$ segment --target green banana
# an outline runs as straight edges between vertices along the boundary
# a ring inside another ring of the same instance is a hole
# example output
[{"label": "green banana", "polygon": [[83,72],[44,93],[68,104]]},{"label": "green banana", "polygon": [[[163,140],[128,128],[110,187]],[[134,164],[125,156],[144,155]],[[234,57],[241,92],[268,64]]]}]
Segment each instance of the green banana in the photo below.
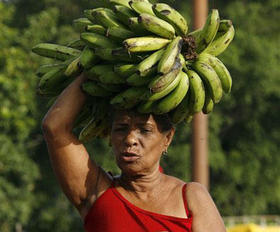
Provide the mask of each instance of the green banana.
[{"label": "green banana", "polygon": [[184,36],[187,34],[188,30],[188,26],[186,21],[184,17],[177,11],[171,7],[167,4],[162,3],[158,3],[154,5],[153,6],[153,10],[156,16],[169,23],[175,28],[177,36],[178,35]]},{"label": "green banana", "polygon": [[129,26],[130,30],[131,30],[136,33],[140,36],[146,36],[150,34],[150,32],[146,30],[144,26],[138,22],[138,17],[130,17],[128,21]]},{"label": "green banana", "polygon": [[192,67],[199,75],[202,79],[207,88],[207,90],[209,90],[211,98],[213,99],[214,103],[218,103],[221,100],[223,92],[222,85],[220,80],[217,74],[213,68],[207,63],[205,61],[199,60],[192,65]]},{"label": "green banana", "polygon": [[129,77],[128,77],[126,81],[128,85],[135,86],[142,86],[149,83],[151,79],[150,76],[142,77],[137,73],[134,74]]},{"label": "green banana", "polygon": [[36,74],[39,77],[41,77],[48,72],[52,70],[57,68],[64,67],[66,68],[68,66],[64,63],[57,63],[53,64],[48,64],[42,65],[37,69]]},{"label": "green banana", "polygon": [[[74,124],[74,128],[81,127],[82,127],[88,124],[89,122],[93,117],[93,108],[92,104],[86,103],[83,107],[81,111],[78,115],[76,119],[75,120]],[[94,100],[96,100],[95,98]]]},{"label": "green banana", "polygon": [[155,52],[151,55],[145,59],[141,62],[139,64],[137,69],[140,76],[146,76],[146,73],[150,71],[150,69],[156,65],[162,57],[165,51],[165,49],[162,49]]},{"label": "green banana", "polygon": [[80,34],[81,38],[89,47],[95,48],[99,47],[104,48],[115,48],[117,47],[116,43],[113,42],[108,38],[104,36],[100,35],[96,33],[93,33],[85,32]]},{"label": "green banana", "polygon": [[69,77],[66,77],[64,73],[65,71],[65,67],[56,67],[58,68],[54,68],[41,77],[41,78],[38,85],[38,90],[39,94],[44,95],[47,93],[51,93],[52,92],[56,93],[59,90],[61,90],[61,87],[62,83]]},{"label": "green banana", "polygon": [[83,128],[79,135],[79,140],[83,142],[88,142],[93,139],[99,136],[102,131],[103,131],[105,125],[106,127],[107,125],[106,119],[99,119],[97,120],[93,118],[94,119],[91,119],[89,123]]},{"label": "green banana", "polygon": [[220,79],[222,86],[223,91],[226,93],[230,93],[232,85],[232,79],[230,74],[228,70],[224,64],[216,57],[212,55],[204,53],[200,56],[201,61],[202,60],[203,60],[209,64],[215,71]]},{"label": "green banana", "polygon": [[173,26],[167,22],[157,17],[146,13],[142,13],[138,18],[138,22],[147,30],[151,32],[164,38],[171,39],[173,39],[175,36],[175,30]]},{"label": "green banana", "polygon": [[183,74],[182,76],[180,72],[171,83],[165,88],[161,91],[156,93],[154,93],[149,97],[148,101],[155,101],[160,99],[166,96],[176,88],[180,82],[183,77]]},{"label": "green banana", "polygon": [[152,113],[156,103],[155,101],[147,101],[140,103],[138,107],[137,106],[137,111],[142,114],[145,114]]},{"label": "green banana", "polygon": [[103,88],[95,82],[93,81],[88,81],[82,84],[82,89],[88,94],[95,97],[108,97],[112,95],[112,92],[108,91],[107,90]]},{"label": "green banana", "polygon": [[152,8],[153,5],[148,1],[142,0],[131,0],[129,3],[131,8],[136,12],[139,14],[146,13],[151,15],[155,15]]},{"label": "green banana", "polygon": [[182,48],[183,42],[183,41],[182,37],[179,36],[175,38],[167,47],[159,62],[158,67],[158,72],[164,74],[170,72],[177,58],[178,58]]},{"label": "green banana", "polygon": [[99,58],[95,55],[94,51],[87,46],[86,46],[82,52],[81,55],[80,59],[80,63],[83,68],[87,70],[88,69],[92,67],[94,65],[99,61]]},{"label": "green banana", "polygon": [[137,36],[135,34],[135,33],[129,30],[123,28],[117,27],[109,27],[106,32],[106,36],[109,38],[111,38],[116,41],[118,42],[122,42],[124,40],[129,38]]},{"label": "green banana", "polygon": [[97,129],[96,129],[99,124],[101,123],[101,119],[97,120],[96,119],[92,117],[92,119],[91,117],[88,123],[87,123],[79,134],[79,135],[78,139],[83,142],[87,142],[96,137]]},{"label": "green banana", "polygon": [[135,73],[129,77],[128,77],[126,81],[128,85],[135,86],[142,86],[147,84],[150,83],[151,80],[153,76],[157,74],[157,67],[152,67],[154,68],[149,69],[149,71],[145,73],[145,76],[141,76],[140,74],[136,73]]},{"label": "green banana", "polygon": [[106,48],[94,49],[96,55],[102,59],[102,60],[116,62],[137,62],[142,61],[142,57],[140,56],[136,56],[128,53],[127,50],[121,47],[121,48],[112,49],[108,48]]},{"label": "green banana", "polygon": [[69,77],[69,76],[78,75],[82,72],[82,68],[80,62],[80,56],[78,57],[71,62],[67,67],[64,73],[65,75]]},{"label": "green banana", "polygon": [[117,60],[112,54],[113,49],[107,48],[108,49],[104,48],[100,48],[102,49],[94,49],[95,54],[102,60],[109,61],[115,61]]},{"label": "green banana", "polygon": [[120,93],[111,99],[110,103],[119,109],[128,109],[133,107],[140,102],[147,99],[149,97],[150,93],[149,89],[145,87],[132,87]]},{"label": "green banana", "polygon": [[183,100],[181,102],[174,110],[170,112],[170,117],[173,124],[177,124],[181,122],[186,118],[192,115],[191,111],[189,105],[190,107],[190,96],[189,91],[185,96]]},{"label": "green banana", "polygon": [[142,52],[153,51],[158,50],[166,46],[170,41],[170,40],[162,38],[154,37],[138,37],[134,38],[126,39],[123,43],[126,49],[130,52]]},{"label": "green banana", "polygon": [[64,61],[78,56],[79,54],[80,56],[81,51],[76,49],[70,48],[69,47],[55,44],[45,43],[41,43],[32,48],[32,52],[44,57],[52,58]]},{"label": "green banana", "polygon": [[96,25],[88,25],[86,28],[86,32],[92,32],[100,35],[104,35],[102,36],[106,35],[106,28],[100,25],[94,24]]},{"label": "green banana", "polygon": [[92,80],[98,80],[98,77],[107,72],[109,72],[113,70],[113,66],[114,65],[110,64],[105,65],[107,64],[103,65],[96,65],[89,69],[86,73],[87,77]]},{"label": "green banana", "polygon": [[112,71],[108,71],[107,69],[107,71],[103,73],[103,74],[98,77],[98,79],[101,83],[106,84],[122,84],[126,83],[126,79],[125,78],[118,75],[114,72]]},{"label": "green banana", "polygon": [[74,40],[68,43],[66,46],[72,48],[80,50],[83,50],[86,45],[85,44],[82,40],[78,39],[77,39],[75,40]]},{"label": "green banana", "polygon": [[203,27],[204,28],[195,31],[189,34],[190,35],[191,35],[195,38],[196,46],[196,50],[199,54],[200,53],[209,46],[214,39],[217,33],[219,26],[220,21],[218,9],[213,9],[208,16],[206,22]]},{"label": "green banana", "polygon": [[53,87],[54,86],[50,87],[50,85],[46,84],[46,85],[42,87],[37,89],[37,93],[43,97],[56,97],[61,94],[61,93],[69,84],[73,82],[76,77],[68,77],[64,76],[65,78],[64,82],[63,80],[57,82],[57,86]]},{"label": "green banana", "polygon": [[195,71],[191,70],[187,70],[187,72],[186,72],[189,77],[190,83],[190,105],[189,103],[190,112],[194,114],[195,113],[201,112],[205,102],[205,90],[203,82],[200,77]]},{"label": "green banana", "polygon": [[80,32],[81,32],[85,31],[87,26],[90,25],[94,24],[87,18],[79,18],[74,20],[73,19],[73,24],[74,28],[78,30]]},{"label": "green banana", "polygon": [[130,76],[137,71],[137,66],[134,64],[117,64],[119,65],[114,65],[114,69],[113,67],[115,73],[122,77],[126,78]]},{"label": "green banana", "polygon": [[169,112],[176,108],[182,101],[186,95],[188,91],[189,87],[189,79],[186,73],[185,73],[181,71],[180,74],[181,75],[182,75],[181,79],[177,87],[170,93],[165,97],[158,102],[153,112],[156,114],[164,114]]},{"label": "green banana", "polygon": [[119,6],[117,5],[123,6],[127,8],[130,8],[129,2],[131,1],[129,0],[109,0],[110,3],[114,5],[115,5]]},{"label": "green banana", "polygon": [[99,138],[105,139],[109,137],[110,136],[111,128],[111,123],[106,116],[103,120],[102,124],[100,125],[98,129],[97,136]]},{"label": "green banana", "polygon": [[218,32],[216,36],[212,42],[204,51],[206,53],[208,53],[214,56],[217,56],[224,52],[232,41],[234,37],[235,33],[235,31],[231,21],[229,20],[221,20],[220,22],[220,26],[218,30]]},{"label": "green banana", "polygon": [[107,28],[110,27],[124,27],[118,20],[118,19],[114,12],[112,10],[111,12],[102,10],[97,10],[92,13],[98,23],[99,24]]},{"label": "green banana", "polygon": [[123,88],[123,86],[122,85],[112,84],[105,84],[100,82],[96,84],[100,86],[101,86],[101,87],[110,92],[115,93],[119,93]]},{"label": "green banana", "polygon": [[129,18],[136,17],[137,17],[137,15],[134,11],[129,8],[128,8],[125,6],[120,5],[116,5],[115,7],[114,5],[114,11],[116,15],[121,22],[127,26],[129,26]]},{"label": "green banana", "polygon": [[160,92],[168,86],[177,76],[181,71],[182,69],[182,65],[180,59],[178,58],[173,66],[171,71],[169,73],[162,75],[156,77],[152,79],[153,80],[149,83],[149,87],[152,93],[156,93]]},{"label": "green banana", "polygon": [[112,10],[107,8],[100,7],[98,8],[92,9],[88,9],[84,10],[84,16],[90,20],[92,22],[96,24],[100,24],[97,20],[94,14],[95,12],[100,11],[104,11],[108,13],[108,14],[112,14],[113,12]]},{"label": "green banana", "polygon": [[206,91],[205,103],[203,107],[202,111],[204,114],[208,114],[212,112],[214,108],[214,102],[211,97],[209,93],[207,92]]}]

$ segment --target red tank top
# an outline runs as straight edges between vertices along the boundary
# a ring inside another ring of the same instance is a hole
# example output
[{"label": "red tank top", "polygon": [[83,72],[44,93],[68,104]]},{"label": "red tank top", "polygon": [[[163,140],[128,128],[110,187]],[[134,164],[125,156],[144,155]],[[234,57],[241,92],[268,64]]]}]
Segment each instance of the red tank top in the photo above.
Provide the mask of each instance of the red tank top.
[{"label": "red tank top", "polygon": [[186,184],[182,187],[182,193],[185,207],[188,218],[181,218],[172,216],[168,216],[147,211],[137,207],[124,198],[113,186],[107,189],[95,202],[85,218],[84,227],[87,232],[191,232],[192,217],[188,210],[185,194]]}]

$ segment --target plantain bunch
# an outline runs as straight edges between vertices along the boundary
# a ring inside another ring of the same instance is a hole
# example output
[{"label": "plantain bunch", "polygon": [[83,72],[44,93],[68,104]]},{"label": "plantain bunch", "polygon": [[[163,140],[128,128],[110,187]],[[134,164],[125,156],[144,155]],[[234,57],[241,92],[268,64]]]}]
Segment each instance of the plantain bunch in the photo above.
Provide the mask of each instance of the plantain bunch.
[{"label": "plantain bunch", "polygon": [[160,114],[168,113],[173,123],[190,122],[194,114],[200,112],[207,114],[213,111],[214,105],[220,101],[224,93],[230,93],[232,85],[232,78],[226,67],[217,57],[228,47],[234,36],[234,28],[230,20],[221,20],[217,9],[211,10],[204,26],[198,30],[188,33],[188,23],[181,14],[167,4],[161,3],[152,4],[147,0],[109,0],[110,8],[102,8],[88,9],[84,11],[84,18],[75,19],[72,24],[80,33],[80,38],[66,45],[40,43],[31,50],[38,55],[55,59],[53,63],[39,67],[37,74],[40,78],[38,86],[38,94],[50,98],[50,106],[59,94],[83,71],[87,76],[89,80],[83,84],[82,88],[90,96],[82,111],[76,121],[75,128],[81,128],[79,139],[85,142],[97,137],[106,137],[109,132],[109,118],[108,113],[112,107],[119,109],[134,109],[143,114],[149,113]]}]

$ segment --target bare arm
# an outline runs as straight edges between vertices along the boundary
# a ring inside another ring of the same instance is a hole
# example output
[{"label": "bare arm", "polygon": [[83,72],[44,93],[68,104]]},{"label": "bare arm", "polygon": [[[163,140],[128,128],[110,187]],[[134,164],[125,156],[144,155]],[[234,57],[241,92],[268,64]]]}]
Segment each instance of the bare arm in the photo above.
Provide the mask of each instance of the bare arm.
[{"label": "bare arm", "polygon": [[[72,132],[73,126],[75,119],[85,103],[86,97],[84,93],[81,90],[80,86],[85,81],[86,77],[82,74],[70,85],[65,89],[43,119],[42,126],[50,157],[54,171],[64,192],[69,199],[79,211],[82,217],[85,216],[90,206],[96,198],[98,193],[96,187],[98,171],[98,168],[95,162],[91,160],[83,144],[76,138]],[[110,179],[101,171],[99,182],[103,189],[110,185]]]},{"label": "bare arm", "polygon": [[206,188],[201,185],[197,183],[189,183],[187,189],[186,193],[188,201],[188,205],[193,217],[192,231],[195,232],[227,232],[223,221],[211,197]]}]

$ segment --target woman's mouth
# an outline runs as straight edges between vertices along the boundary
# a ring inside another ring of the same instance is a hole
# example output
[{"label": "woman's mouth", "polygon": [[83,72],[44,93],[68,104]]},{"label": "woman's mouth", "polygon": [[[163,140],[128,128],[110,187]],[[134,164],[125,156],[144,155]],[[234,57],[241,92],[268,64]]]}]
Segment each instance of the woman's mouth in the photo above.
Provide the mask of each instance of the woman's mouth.
[{"label": "woman's mouth", "polygon": [[134,153],[127,152],[123,152],[122,154],[121,152],[120,159],[126,162],[133,162],[139,159],[140,157],[138,154]]}]

